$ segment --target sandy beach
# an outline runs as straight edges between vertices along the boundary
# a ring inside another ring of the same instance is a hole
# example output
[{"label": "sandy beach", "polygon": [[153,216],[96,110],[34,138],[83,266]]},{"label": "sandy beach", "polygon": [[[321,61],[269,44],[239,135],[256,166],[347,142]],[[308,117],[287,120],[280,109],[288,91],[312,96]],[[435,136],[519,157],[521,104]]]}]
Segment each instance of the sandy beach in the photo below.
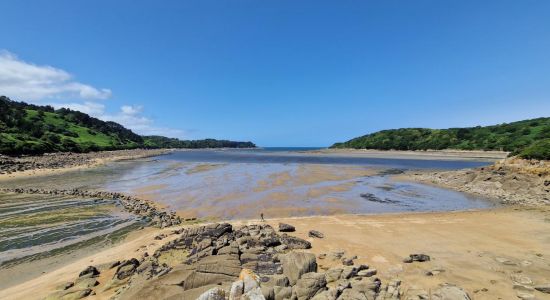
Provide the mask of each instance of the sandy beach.
[{"label": "sandy beach", "polygon": [[[514,287],[511,275],[518,274],[526,275],[536,284],[548,283],[550,248],[550,209],[531,210],[512,208],[490,210],[440,213],[415,213],[376,215],[338,215],[326,217],[312,217],[268,219],[266,223],[276,227],[280,221],[296,226],[296,235],[313,243],[311,251],[318,256],[342,249],[348,255],[358,255],[357,263],[364,263],[377,269],[379,278],[386,279],[398,277],[402,280],[405,294],[419,288],[429,291],[442,283],[451,283],[462,287],[476,299],[515,299],[517,291]],[[170,233],[173,229],[153,229],[149,228],[130,235],[124,243],[103,251],[19,285],[0,291],[0,299],[41,299],[53,291],[61,284],[70,280],[87,265],[100,265],[127,258],[140,256],[146,251],[151,253],[162,244],[175,237],[171,235],[163,241],[158,241],[153,238],[161,233]],[[431,262],[408,264],[403,264],[402,259],[411,253],[426,253],[432,257]],[[319,269],[327,269],[339,263],[330,259],[318,259]],[[324,233],[325,239],[309,238],[307,233],[311,228]],[[113,291],[98,294],[88,299],[107,299]],[[261,223],[257,220],[235,221],[235,225]],[[105,284],[110,274],[103,274],[99,279],[100,284]],[[550,299],[550,295],[537,292],[537,299]],[[426,272],[435,270],[441,273],[427,277]]]}]

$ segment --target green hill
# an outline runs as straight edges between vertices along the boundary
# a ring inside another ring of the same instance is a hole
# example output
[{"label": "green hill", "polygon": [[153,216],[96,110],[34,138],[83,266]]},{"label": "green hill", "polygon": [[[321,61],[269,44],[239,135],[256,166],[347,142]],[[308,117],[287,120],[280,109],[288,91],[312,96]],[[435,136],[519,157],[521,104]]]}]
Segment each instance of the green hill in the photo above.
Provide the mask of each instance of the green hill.
[{"label": "green hill", "polygon": [[104,121],[91,117],[84,113],[63,108],[55,110],[50,106],[39,106],[11,100],[4,96],[0,96],[0,153],[12,155],[27,154],[40,154],[48,152],[81,152],[143,148],[199,148],[240,147],[256,147],[252,142],[238,142],[212,139],[193,141],[182,140],[157,136],[148,136],[144,137],[137,134],[117,123]]},{"label": "green hill", "polygon": [[432,129],[422,128],[408,128],[384,130],[358,137],[342,143],[336,143],[330,147],[334,148],[376,149],[383,150],[437,150],[448,149],[471,150],[500,150],[507,151],[525,158],[542,159],[550,159],[550,118],[539,118],[534,119],[483,127],[479,126],[466,128]]}]

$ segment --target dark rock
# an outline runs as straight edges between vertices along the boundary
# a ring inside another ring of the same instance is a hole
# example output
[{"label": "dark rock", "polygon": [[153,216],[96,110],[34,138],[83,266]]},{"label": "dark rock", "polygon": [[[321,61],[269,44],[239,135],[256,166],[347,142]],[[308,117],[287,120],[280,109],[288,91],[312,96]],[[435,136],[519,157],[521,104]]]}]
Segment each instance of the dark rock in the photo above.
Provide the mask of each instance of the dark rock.
[{"label": "dark rock", "polygon": [[88,266],[88,267],[79,273],[79,277],[83,277],[85,276],[90,277],[94,277],[100,274],[96,267],[92,266]]},{"label": "dark rock", "polygon": [[308,234],[310,236],[308,237],[319,238],[324,238],[324,234],[318,231],[314,230],[310,230]]},{"label": "dark rock", "polygon": [[295,227],[289,224],[283,223],[279,223],[279,231],[282,232],[293,232],[295,231]]},{"label": "dark rock", "polygon": [[132,258],[132,259],[124,261],[119,265],[116,271],[115,276],[117,279],[122,280],[129,277],[134,274],[137,268],[140,264],[138,260],[134,258]]},{"label": "dark rock", "polygon": [[280,242],[285,245],[290,249],[310,249],[311,247],[311,243],[303,239],[296,237],[290,236],[286,234],[283,234],[280,238]]}]

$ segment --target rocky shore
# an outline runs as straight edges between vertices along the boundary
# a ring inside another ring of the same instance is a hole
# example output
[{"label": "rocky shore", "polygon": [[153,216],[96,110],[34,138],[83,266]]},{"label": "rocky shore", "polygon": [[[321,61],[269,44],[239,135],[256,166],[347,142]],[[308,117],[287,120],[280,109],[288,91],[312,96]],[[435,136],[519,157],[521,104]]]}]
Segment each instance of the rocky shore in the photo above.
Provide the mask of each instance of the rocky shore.
[{"label": "rocky shore", "polygon": [[406,174],[403,178],[430,184],[434,184],[453,189],[458,191],[480,195],[486,197],[497,199],[503,204],[512,205],[531,206],[550,205],[550,161],[545,161],[527,160],[515,158],[508,158],[500,161],[490,166],[481,168],[451,171],[422,173],[418,172],[410,173]]},{"label": "rocky shore", "polygon": [[7,175],[16,173],[20,173],[28,171],[51,170],[56,170],[80,167],[89,167],[97,165],[104,162],[149,157],[161,155],[169,152],[171,150],[161,149],[150,150],[144,149],[135,149],[133,150],[127,150],[107,151],[84,153],[70,153],[72,152],[51,153],[38,156],[24,156],[16,157],[0,155],[0,175]]},{"label": "rocky shore", "polygon": [[[367,265],[354,263],[355,256],[346,256],[346,252],[340,251],[319,255],[318,259],[335,261],[336,265],[330,269],[322,270],[318,268],[317,257],[306,251],[312,246],[308,241],[283,233],[278,233],[271,225],[261,224],[247,225],[234,228],[231,224],[221,223],[176,230],[170,234],[178,236],[151,254],[145,253],[139,257],[98,266],[86,266],[79,274],[75,274],[75,280],[61,285],[45,299],[79,299],[96,295],[101,298],[120,299],[147,299],[254,300],[273,300],[294,299],[298,300],[359,299],[387,300],[402,299],[471,300],[467,292],[458,286],[446,284],[431,292],[423,290],[409,291],[406,297],[400,287],[402,282],[398,277],[383,283],[377,276],[377,269]],[[405,259],[407,263],[422,263],[430,258],[424,254],[415,254]],[[279,229],[288,232],[289,225],[281,224]],[[157,238],[164,239],[165,235]]]},{"label": "rocky shore", "polygon": [[30,188],[26,189],[20,188],[1,188],[0,192],[7,193],[30,194],[43,194],[52,195],[73,196],[89,198],[96,198],[114,200],[119,201],[123,208],[129,212],[143,217],[150,225],[161,228],[182,224],[182,219],[173,212],[169,213],[156,207],[152,202],[135,197],[116,192],[96,191],[89,191],[77,189],[65,190],[54,189],[50,190],[44,189],[36,189]]}]

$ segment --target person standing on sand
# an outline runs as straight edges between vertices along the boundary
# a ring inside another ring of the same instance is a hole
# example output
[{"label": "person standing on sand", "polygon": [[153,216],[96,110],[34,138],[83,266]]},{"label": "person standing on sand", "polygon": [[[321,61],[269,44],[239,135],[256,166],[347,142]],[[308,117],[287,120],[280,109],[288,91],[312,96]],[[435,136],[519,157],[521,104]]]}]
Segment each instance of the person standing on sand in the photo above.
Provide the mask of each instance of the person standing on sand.
[{"label": "person standing on sand", "polygon": [[261,217],[261,221],[264,222],[265,222],[263,211],[260,215]]}]

